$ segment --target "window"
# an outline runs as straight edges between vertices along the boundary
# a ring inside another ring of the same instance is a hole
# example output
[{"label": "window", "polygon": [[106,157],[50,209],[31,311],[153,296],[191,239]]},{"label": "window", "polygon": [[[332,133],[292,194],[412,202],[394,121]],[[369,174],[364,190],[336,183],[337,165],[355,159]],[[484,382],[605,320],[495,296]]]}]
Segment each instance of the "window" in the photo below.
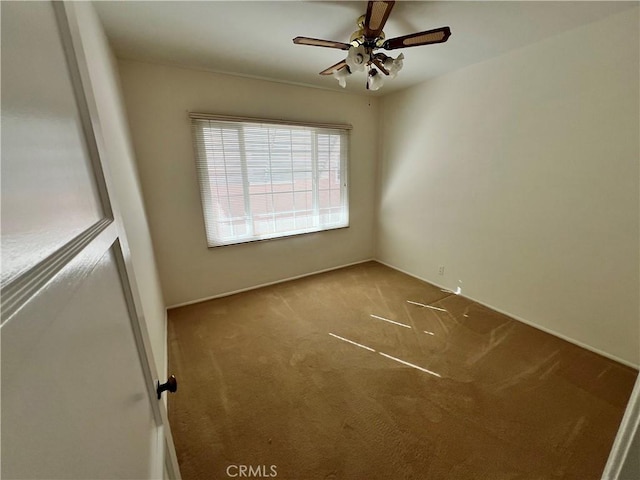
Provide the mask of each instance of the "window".
[{"label": "window", "polygon": [[239,119],[197,114],[191,114],[196,160],[208,245],[212,247],[248,242],[345,227],[349,225],[348,216],[347,174],[348,158],[348,126],[284,124],[266,120]]}]

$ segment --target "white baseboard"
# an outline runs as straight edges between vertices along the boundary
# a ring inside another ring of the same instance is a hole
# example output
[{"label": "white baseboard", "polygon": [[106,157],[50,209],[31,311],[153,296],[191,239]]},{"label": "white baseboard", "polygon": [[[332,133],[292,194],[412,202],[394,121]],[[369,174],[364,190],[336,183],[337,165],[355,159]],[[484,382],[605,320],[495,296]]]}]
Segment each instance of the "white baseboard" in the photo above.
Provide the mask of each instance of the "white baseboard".
[{"label": "white baseboard", "polygon": [[[300,275],[281,279],[271,282],[256,285],[249,287],[198,299],[169,306],[167,310],[181,307],[219,298],[221,298],[248,291],[306,277],[339,269],[371,261],[375,261],[390,268],[417,279],[446,290],[450,290],[449,288],[380,260],[375,258],[369,258],[363,260],[307,273]],[[639,370],[640,366],[565,335],[552,329],[540,325],[514,314],[493,306],[487,303],[465,295],[461,296],[532,327],[550,334],[563,340],[632,368]]]},{"label": "white baseboard", "polygon": [[[486,303],[465,295],[461,296],[477,303],[497,312],[510,317],[516,320],[539,330],[543,331],[568,342],[632,368],[638,370],[640,366],[594,347],[569,337],[552,329],[545,327],[501,309],[493,306]],[[449,288],[438,284],[414,274],[377,259],[373,260],[395,270],[417,279],[446,290],[452,290]]]},{"label": "white baseboard", "polygon": [[286,282],[318,274],[340,269],[359,264],[376,260],[372,258],[363,260],[316,271],[296,276],[281,279],[271,282],[260,284],[245,288],[227,292],[186,302],[173,305],[167,307],[167,310],[199,303],[240,293],[257,289],[264,287]]}]

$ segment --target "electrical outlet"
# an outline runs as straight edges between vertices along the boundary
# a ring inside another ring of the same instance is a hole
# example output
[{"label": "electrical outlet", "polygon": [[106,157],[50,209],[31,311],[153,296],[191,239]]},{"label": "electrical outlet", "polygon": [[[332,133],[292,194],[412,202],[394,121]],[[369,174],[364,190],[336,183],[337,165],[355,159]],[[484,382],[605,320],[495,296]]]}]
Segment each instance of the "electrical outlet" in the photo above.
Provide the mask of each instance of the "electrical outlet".
[{"label": "electrical outlet", "polygon": [[440,276],[444,275],[445,271],[445,266],[440,266],[438,270],[438,275],[440,275]]}]

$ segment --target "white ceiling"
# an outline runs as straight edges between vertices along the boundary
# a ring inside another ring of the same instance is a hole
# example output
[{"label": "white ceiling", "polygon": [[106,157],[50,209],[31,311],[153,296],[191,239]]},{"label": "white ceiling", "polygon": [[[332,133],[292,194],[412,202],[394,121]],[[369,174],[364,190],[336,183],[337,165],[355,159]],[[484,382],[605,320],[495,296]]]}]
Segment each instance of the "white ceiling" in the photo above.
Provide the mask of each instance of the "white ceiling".
[{"label": "white ceiling", "polygon": [[[317,73],[344,58],[346,52],[335,49],[296,45],[291,42],[296,35],[345,42],[356,28],[355,22],[366,10],[366,1],[104,1],[94,3],[117,56],[128,59],[196,68],[338,90],[342,90],[331,76],[321,76]],[[447,43],[407,48],[390,52],[394,57],[401,51],[405,54],[404,68],[395,79],[387,81],[381,90],[369,94],[385,94],[422,82],[428,79],[487,59],[636,6],[636,1],[619,2],[489,1],[398,1],[384,30],[387,38],[449,25],[453,34]],[[347,91],[365,94],[366,73],[357,73],[349,78]]]}]

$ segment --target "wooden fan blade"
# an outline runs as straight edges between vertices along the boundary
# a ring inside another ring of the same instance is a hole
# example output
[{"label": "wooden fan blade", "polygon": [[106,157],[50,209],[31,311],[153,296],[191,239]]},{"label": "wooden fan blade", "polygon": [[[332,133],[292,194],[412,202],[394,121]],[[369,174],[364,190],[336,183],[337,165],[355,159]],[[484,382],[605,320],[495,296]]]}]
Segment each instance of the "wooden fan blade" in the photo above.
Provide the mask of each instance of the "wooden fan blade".
[{"label": "wooden fan blade", "polygon": [[331,66],[321,72],[320,71],[320,75],[330,75],[334,72],[332,71],[338,70],[347,66],[346,62],[347,61],[343,60]]},{"label": "wooden fan blade", "polygon": [[350,48],[350,44],[346,43],[325,40],[306,37],[301,37],[299,36],[293,39],[293,44],[324,47],[333,48],[344,50],[348,50]]},{"label": "wooden fan blade", "polygon": [[380,35],[395,3],[395,1],[369,1],[368,4],[364,23],[365,37],[370,38],[374,38]]},{"label": "wooden fan blade", "polygon": [[382,47],[387,50],[424,45],[443,43],[447,41],[451,34],[450,27],[446,26],[432,30],[410,34],[405,36],[393,38],[385,41]]}]

